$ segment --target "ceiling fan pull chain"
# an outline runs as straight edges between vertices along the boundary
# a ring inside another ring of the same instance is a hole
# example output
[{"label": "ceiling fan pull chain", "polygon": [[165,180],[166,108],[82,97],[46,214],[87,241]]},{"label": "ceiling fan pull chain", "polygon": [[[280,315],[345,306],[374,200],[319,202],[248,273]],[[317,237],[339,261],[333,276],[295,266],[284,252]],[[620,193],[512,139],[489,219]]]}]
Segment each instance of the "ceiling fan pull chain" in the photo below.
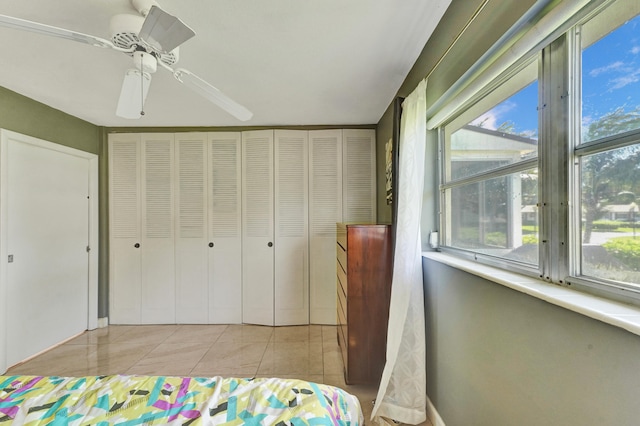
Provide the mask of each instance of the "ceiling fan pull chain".
[{"label": "ceiling fan pull chain", "polygon": [[141,58],[140,65],[140,70],[141,82],[140,86],[141,90],[141,108],[140,115],[143,116],[145,115],[144,108],[144,78],[142,60],[143,62],[143,55],[144,54],[140,53]]}]

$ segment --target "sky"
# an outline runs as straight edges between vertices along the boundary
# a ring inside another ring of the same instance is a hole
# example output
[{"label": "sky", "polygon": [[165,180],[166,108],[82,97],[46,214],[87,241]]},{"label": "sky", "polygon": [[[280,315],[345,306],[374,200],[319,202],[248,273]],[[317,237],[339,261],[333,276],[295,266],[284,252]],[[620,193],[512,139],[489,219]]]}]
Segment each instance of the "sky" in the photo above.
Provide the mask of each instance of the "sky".
[{"label": "sky", "polygon": [[640,17],[639,15],[584,50],[582,55],[583,77],[583,127],[595,120],[619,107],[623,107],[627,111],[637,108],[640,104]]},{"label": "sky", "polygon": [[[626,112],[640,106],[640,16],[637,16],[585,49],[582,56],[583,128],[593,121],[623,106]],[[515,133],[533,136],[537,135],[537,97],[538,83],[534,82],[472,122],[473,125],[482,122],[484,128],[496,129],[506,122],[513,122]]]}]

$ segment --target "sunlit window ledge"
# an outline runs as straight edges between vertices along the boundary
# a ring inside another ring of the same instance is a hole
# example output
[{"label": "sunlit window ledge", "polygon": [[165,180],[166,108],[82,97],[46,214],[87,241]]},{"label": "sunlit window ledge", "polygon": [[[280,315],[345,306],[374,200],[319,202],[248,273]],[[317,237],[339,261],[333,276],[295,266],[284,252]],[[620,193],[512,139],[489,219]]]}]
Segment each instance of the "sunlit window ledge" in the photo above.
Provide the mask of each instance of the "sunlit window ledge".
[{"label": "sunlit window ledge", "polygon": [[461,270],[545,301],[552,304],[623,329],[640,336],[640,308],[600,297],[580,292],[563,287],[530,277],[485,265],[439,252],[422,252],[423,257]]}]

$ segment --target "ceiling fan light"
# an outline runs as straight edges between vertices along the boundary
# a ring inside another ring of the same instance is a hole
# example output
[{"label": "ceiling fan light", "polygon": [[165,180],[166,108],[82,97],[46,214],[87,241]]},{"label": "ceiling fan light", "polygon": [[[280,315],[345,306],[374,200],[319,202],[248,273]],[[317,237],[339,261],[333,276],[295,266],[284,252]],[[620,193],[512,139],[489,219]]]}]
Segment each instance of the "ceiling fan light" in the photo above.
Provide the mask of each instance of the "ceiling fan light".
[{"label": "ceiling fan light", "polygon": [[139,119],[141,115],[150,85],[151,75],[145,72],[141,73],[138,69],[130,69],[126,71],[116,111],[116,115],[123,118],[132,119]]},{"label": "ceiling fan light", "polygon": [[179,19],[165,12],[157,6],[152,6],[140,30],[139,37],[152,47],[160,52],[169,52],[196,35],[194,31],[186,25]]},{"label": "ceiling fan light", "polygon": [[141,70],[146,73],[152,74],[156,72],[158,60],[152,55],[146,52],[138,51],[133,54],[133,61],[134,65],[137,70]]}]

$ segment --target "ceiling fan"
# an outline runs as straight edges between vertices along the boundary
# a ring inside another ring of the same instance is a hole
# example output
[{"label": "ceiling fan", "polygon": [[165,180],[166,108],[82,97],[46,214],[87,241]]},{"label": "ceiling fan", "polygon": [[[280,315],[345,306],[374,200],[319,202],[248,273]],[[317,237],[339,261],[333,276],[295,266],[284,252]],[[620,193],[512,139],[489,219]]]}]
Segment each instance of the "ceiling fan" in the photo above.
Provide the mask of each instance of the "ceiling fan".
[{"label": "ceiling fan", "polygon": [[249,120],[253,115],[248,109],[234,101],[212,85],[184,68],[171,68],[179,60],[179,46],[194,36],[195,32],[179,19],[162,10],[155,0],[131,0],[132,5],[141,15],[122,14],[113,16],[110,23],[112,36],[111,40],[31,21],[21,19],[0,14],[0,27],[12,28],[74,41],[102,48],[109,48],[125,53],[133,58],[134,67],[126,71],[116,111],[116,116],[132,119],[137,119],[144,115],[144,104],[149,88],[152,74],[156,72],[158,66],[171,72],[178,81],[243,122]]}]

